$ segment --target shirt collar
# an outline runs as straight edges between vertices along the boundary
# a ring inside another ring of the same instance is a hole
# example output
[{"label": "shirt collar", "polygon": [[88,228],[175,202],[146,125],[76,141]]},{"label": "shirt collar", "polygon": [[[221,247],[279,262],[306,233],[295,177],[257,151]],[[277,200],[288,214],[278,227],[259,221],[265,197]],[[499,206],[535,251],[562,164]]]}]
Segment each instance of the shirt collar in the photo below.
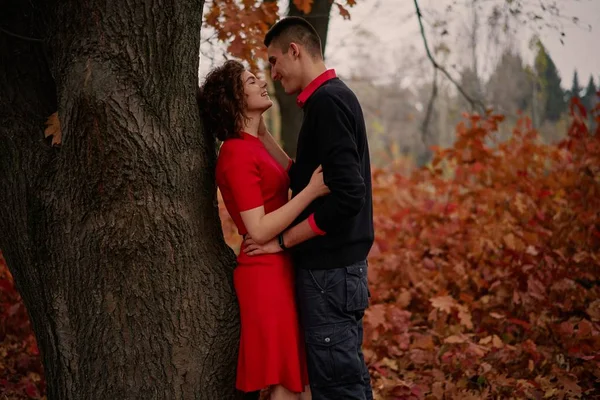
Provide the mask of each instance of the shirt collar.
[{"label": "shirt collar", "polygon": [[307,85],[297,97],[297,105],[302,108],[311,95],[321,86],[326,82],[332,79],[337,77],[336,73],[334,69],[328,69],[320,75]]}]

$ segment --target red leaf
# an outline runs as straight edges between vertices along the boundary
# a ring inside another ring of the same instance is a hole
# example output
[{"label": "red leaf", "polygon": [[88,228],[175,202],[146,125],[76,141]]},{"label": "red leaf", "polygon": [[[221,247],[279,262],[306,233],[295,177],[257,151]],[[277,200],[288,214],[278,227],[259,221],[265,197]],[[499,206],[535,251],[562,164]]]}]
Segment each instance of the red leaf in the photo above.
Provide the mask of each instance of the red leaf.
[{"label": "red leaf", "polygon": [[341,16],[342,16],[344,20],[350,20],[351,18],[350,14],[347,9],[340,4],[341,3],[336,2],[335,4],[338,6],[339,12]]},{"label": "red leaf", "polygon": [[37,387],[30,383],[25,386],[25,393],[31,398],[36,399],[40,397],[39,394]]},{"label": "red leaf", "polygon": [[520,326],[526,329],[526,330],[530,330],[531,328],[531,324],[525,321],[519,319],[513,318],[508,318],[507,321]]}]

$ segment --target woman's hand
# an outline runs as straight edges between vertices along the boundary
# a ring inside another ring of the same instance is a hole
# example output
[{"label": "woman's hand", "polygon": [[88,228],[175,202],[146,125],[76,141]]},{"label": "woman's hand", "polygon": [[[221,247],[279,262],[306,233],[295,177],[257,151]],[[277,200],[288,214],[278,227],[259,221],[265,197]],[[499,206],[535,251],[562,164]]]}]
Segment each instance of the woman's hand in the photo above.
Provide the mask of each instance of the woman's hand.
[{"label": "woman's hand", "polygon": [[264,254],[270,254],[277,253],[283,251],[279,245],[277,238],[275,238],[266,243],[262,245],[258,244],[248,235],[244,236],[243,247],[243,252],[251,256],[259,255]]},{"label": "woman's hand", "polygon": [[306,188],[315,196],[315,198],[323,196],[330,193],[329,188],[325,185],[323,175],[323,170],[321,165],[319,165],[312,175],[309,183]]}]

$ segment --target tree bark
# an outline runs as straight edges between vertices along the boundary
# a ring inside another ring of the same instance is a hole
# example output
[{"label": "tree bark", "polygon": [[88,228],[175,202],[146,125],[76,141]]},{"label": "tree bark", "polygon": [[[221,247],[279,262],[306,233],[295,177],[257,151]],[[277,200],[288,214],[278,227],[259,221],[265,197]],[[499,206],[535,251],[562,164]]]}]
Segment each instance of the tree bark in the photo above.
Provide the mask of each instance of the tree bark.
[{"label": "tree bark", "polygon": [[[302,111],[296,104],[296,96],[286,94],[279,82],[275,83],[276,97],[280,107],[281,119],[281,137],[283,148],[290,157],[295,158],[298,135],[302,124],[303,115]],[[315,0],[309,14],[305,14],[295,6],[294,2],[290,1],[288,12],[287,16],[299,16],[304,18],[315,28],[321,39],[323,53],[325,53],[330,13],[332,5],[332,1],[328,0]]]},{"label": "tree bark", "polygon": [[[66,0],[53,2],[9,0],[2,6],[0,24],[0,140],[0,245],[28,311],[44,361],[49,399],[234,399],[234,379],[238,337],[238,312],[232,286],[233,253],[224,242],[217,211],[214,178],[215,148],[212,139],[202,135],[195,100],[203,0],[126,0],[117,2]],[[57,110],[62,127],[62,146],[53,148],[43,134],[45,119]]]}]

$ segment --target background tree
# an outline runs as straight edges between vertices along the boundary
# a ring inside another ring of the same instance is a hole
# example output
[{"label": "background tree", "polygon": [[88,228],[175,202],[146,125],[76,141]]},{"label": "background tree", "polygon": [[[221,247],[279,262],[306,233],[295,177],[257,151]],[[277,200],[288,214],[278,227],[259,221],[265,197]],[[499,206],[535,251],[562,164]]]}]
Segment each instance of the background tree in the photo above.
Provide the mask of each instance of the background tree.
[{"label": "background tree", "polygon": [[570,97],[575,97],[580,98],[581,96],[582,88],[579,82],[578,73],[577,69],[576,71],[575,69],[573,76],[571,88],[569,92]]},{"label": "background tree", "polygon": [[[150,0],[132,0],[127,2],[31,1],[4,1],[0,18],[0,119],[0,246],[30,315],[43,358],[49,399],[228,399],[234,397],[234,376],[238,333],[236,304],[231,285],[233,254],[224,242],[216,207],[213,168],[216,156],[212,139],[202,136],[195,98],[203,2],[195,0],[167,0],[158,5]],[[52,128],[52,138],[44,139],[44,121],[57,110]]]},{"label": "background tree", "polygon": [[592,108],[592,104],[593,100],[597,97],[596,95],[597,89],[592,75],[590,75],[583,99],[584,104],[586,108],[591,110]]},{"label": "background tree", "polygon": [[540,121],[547,120],[554,122],[558,121],[566,108],[564,96],[564,92],[561,86],[561,79],[555,64],[540,40],[536,41],[537,52],[534,63],[534,69],[537,79],[538,86],[537,89],[540,96],[543,113],[541,117]]},{"label": "background tree", "polygon": [[[459,83],[462,88],[471,98],[481,100],[481,91],[482,83],[479,76],[476,71],[472,68],[467,66],[462,69],[459,76]],[[471,111],[471,107],[468,101],[463,98],[458,99],[460,105],[463,110],[467,111]]]},{"label": "background tree", "polygon": [[598,102],[598,98],[597,94],[598,90],[596,87],[593,76],[591,74],[585,92],[584,96],[582,100],[583,104],[589,113],[589,122],[592,132],[596,127],[596,122],[592,111]]},{"label": "background tree", "polygon": [[486,91],[489,104],[496,112],[507,115],[514,115],[519,110],[524,111],[528,109],[531,103],[532,85],[530,76],[527,72],[522,57],[512,49],[507,48],[503,53],[496,67],[493,71],[486,85]]},{"label": "background tree", "polygon": [[[276,81],[275,88],[276,98],[280,108],[281,122],[281,140],[283,148],[290,156],[294,158],[296,154],[296,147],[298,134],[302,123],[303,114],[301,109],[296,105],[296,97],[285,93],[281,84]],[[300,16],[307,20],[315,29],[321,38],[323,54],[325,53],[331,9],[333,2],[330,0],[314,0],[311,7],[309,2],[295,1],[289,1],[287,16]]]}]

